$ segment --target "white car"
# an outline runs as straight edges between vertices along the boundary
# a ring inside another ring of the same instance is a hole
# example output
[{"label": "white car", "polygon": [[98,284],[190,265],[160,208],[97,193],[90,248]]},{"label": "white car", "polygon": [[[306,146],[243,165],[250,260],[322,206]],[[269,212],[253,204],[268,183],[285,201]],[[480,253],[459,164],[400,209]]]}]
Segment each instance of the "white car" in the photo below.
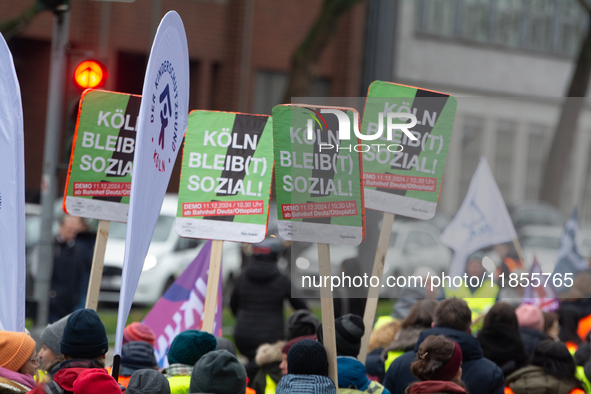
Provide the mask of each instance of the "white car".
[{"label": "white car", "polygon": [[[134,298],[134,302],[142,304],[153,304],[162,296],[165,291],[194,259],[207,241],[194,239],[182,238],[176,234],[174,226],[177,209],[178,197],[174,195],[166,195],[162,206],[160,215],[152,239]],[[104,269],[99,301],[118,302],[121,283],[121,277],[125,247],[126,224],[112,222],[106,247]],[[237,276],[241,268],[241,244],[230,242],[224,242],[222,262],[222,273],[224,285],[232,275]]]},{"label": "white car", "polygon": [[[412,275],[418,267],[427,267],[439,274],[448,269],[451,262],[452,251],[439,241],[440,232],[432,225],[419,222],[394,222],[385,264],[383,277],[384,281],[387,276]],[[302,252],[292,267],[292,280],[296,281],[293,288],[301,288],[302,275],[318,275],[318,257],[316,245],[312,245]],[[330,246],[331,268],[333,275],[341,275],[341,265],[344,260],[358,256],[358,246]],[[379,293],[381,297],[389,297],[397,295],[397,289],[384,286]],[[367,274],[371,275],[371,268],[375,255],[363,256],[364,261],[371,263],[363,265],[368,267]]]}]

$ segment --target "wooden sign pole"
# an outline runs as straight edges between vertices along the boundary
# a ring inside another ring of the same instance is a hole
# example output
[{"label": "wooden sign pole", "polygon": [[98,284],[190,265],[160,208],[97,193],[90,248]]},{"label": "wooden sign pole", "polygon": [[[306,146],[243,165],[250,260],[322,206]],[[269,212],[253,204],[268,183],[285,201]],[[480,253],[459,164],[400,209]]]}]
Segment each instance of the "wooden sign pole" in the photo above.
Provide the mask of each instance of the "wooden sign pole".
[{"label": "wooden sign pole", "polygon": [[90,276],[88,286],[85,308],[89,308],[96,311],[97,309],[100,290],[103,273],[105,252],[111,221],[100,220],[99,222],[96,239]]},{"label": "wooden sign pole", "polygon": [[223,247],[223,241],[219,240],[214,240],[213,239],[211,249],[209,271],[208,276],[206,296],[204,310],[204,316],[203,320],[202,331],[213,334],[218,291]]},{"label": "wooden sign pole", "polygon": [[375,257],[373,266],[372,275],[380,279],[380,285],[376,287],[369,286],[368,295],[363,319],[365,328],[364,334],[362,338],[360,352],[357,359],[364,364],[368,353],[369,341],[372,331],[377,306],[385,261],[392,231],[392,227],[395,216],[394,214],[385,212],[384,214]]},{"label": "wooden sign pole", "polygon": [[[329,368],[329,378],[332,379],[336,387],[338,387],[338,377],[336,359],[337,355],[336,350],[335,321],[334,314],[334,307],[332,293],[329,288],[325,286],[320,287],[322,321],[323,331],[323,343],[327,353]],[[318,243],[318,250],[319,272],[321,278],[332,275],[330,260],[330,248],[328,244],[324,244]]]},{"label": "wooden sign pole", "polygon": [[518,257],[521,261],[524,266],[526,264],[524,255],[519,241],[517,237],[512,240],[512,241],[516,250]]}]

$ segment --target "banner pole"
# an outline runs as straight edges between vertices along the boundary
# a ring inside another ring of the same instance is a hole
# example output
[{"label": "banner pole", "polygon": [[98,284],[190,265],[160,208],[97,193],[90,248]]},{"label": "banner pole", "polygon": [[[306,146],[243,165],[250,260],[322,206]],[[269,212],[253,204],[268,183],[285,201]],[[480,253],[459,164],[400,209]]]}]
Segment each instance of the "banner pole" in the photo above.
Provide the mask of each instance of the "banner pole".
[{"label": "banner pole", "polygon": [[[334,307],[332,293],[328,287],[320,287],[321,305],[321,309],[323,332],[323,343],[327,353],[329,368],[329,378],[332,379],[336,387],[338,387],[338,377],[336,359],[337,355],[336,350],[336,345]],[[321,278],[331,275],[330,252],[329,244],[318,243],[318,250],[319,272]]]},{"label": "banner pole", "polygon": [[223,241],[219,240],[213,240],[212,242],[210,260],[206,296],[204,310],[204,315],[202,327],[202,331],[213,334],[214,323],[215,319],[215,312],[217,301],[217,297],[221,267],[221,263],[223,246]]},{"label": "banner pole", "polygon": [[111,222],[104,220],[99,220],[99,222],[94,250],[92,264],[88,286],[85,308],[89,308],[96,311],[97,309],[101,283],[103,274],[104,262],[106,246]]},{"label": "banner pole", "polygon": [[[365,329],[361,342],[361,347],[358,359],[361,363],[365,364],[368,351],[370,337],[372,332],[375,315],[379,298],[380,285],[376,287],[369,286],[368,295],[363,318]],[[378,277],[381,285],[384,266],[392,230],[395,215],[391,213],[385,212],[383,218],[372,272],[372,276]]]},{"label": "banner pole", "polygon": [[525,264],[525,258],[519,241],[517,237],[512,240],[512,241],[517,253],[519,258],[521,261],[524,266]]}]

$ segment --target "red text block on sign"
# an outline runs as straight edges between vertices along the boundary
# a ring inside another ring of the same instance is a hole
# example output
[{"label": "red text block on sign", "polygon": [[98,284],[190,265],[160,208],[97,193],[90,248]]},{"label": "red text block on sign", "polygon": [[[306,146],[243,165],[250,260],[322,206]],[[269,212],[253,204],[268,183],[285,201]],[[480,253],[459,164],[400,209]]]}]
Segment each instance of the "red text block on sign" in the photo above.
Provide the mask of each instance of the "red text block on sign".
[{"label": "red text block on sign", "polygon": [[74,196],[91,197],[101,196],[120,197],[129,197],[130,195],[131,183],[127,182],[74,182],[73,193]]},{"label": "red text block on sign", "polygon": [[264,206],[264,200],[257,200],[255,201],[240,201],[218,202],[188,203],[183,203],[183,217],[212,216],[248,215],[263,214]]},{"label": "red text block on sign", "polygon": [[364,180],[363,181],[364,186],[369,187],[373,187],[393,189],[435,192],[437,185],[437,178],[410,176],[389,174],[369,173],[364,173],[363,176]]},{"label": "red text block on sign", "polygon": [[287,204],[282,204],[282,213],[283,219],[321,218],[347,216],[355,216],[358,214],[356,201],[351,201],[334,202],[320,203]]}]

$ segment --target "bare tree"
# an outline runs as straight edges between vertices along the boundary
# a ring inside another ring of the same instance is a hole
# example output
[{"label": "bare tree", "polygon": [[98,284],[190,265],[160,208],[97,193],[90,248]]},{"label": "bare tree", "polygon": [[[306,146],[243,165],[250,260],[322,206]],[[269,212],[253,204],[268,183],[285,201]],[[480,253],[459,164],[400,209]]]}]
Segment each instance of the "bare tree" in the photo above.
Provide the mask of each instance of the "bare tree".
[{"label": "bare tree", "polygon": [[23,11],[21,14],[14,18],[4,22],[0,22],[0,32],[7,41],[21,32],[28,26],[33,19],[40,11],[35,4],[34,4]]},{"label": "bare tree", "polygon": [[542,178],[542,184],[539,196],[541,200],[558,207],[560,203],[561,192],[571,157],[579,118],[586,97],[591,75],[591,0],[577,0],[588,16],[589,26],[580,48],[568,90],[563,103],[561,115],[554,136]]},{"label": "bare tree", "polygon": [[324,0],[321,11],[314,23],[308,32],[304,40],[294,53],[288,86],[284,100],[287,103],[291,101],[291,97],[304,97],[309,94],[315,74],[318,62],[321,55],[338,28],[338,24],[344,13],[361,0]]}]

